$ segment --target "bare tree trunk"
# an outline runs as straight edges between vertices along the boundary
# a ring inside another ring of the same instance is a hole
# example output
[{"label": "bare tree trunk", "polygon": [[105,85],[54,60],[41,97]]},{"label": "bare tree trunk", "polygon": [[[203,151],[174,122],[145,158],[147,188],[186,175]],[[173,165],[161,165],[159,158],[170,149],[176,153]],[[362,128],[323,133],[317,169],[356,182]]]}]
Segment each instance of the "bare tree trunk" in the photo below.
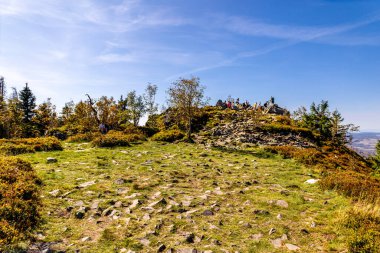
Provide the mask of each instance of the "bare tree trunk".
[{"label": "bare tree trunk", "polygon": [[91,97],[87,94],[85,95],[88,97],[90,106],[94,114],[96,120],[99,126],[101,123],[101,122],[98,117],[98,113],[94,106],[93,107],[94,103]]},{"label": "bare tree trunk", "polygon": [[188,120],[188,126],[189,124],[188,129],[187,137],[190,141],[191,137],[191,133],[192,129],[191,124],[191,120],[192,120],[190,116]]}]

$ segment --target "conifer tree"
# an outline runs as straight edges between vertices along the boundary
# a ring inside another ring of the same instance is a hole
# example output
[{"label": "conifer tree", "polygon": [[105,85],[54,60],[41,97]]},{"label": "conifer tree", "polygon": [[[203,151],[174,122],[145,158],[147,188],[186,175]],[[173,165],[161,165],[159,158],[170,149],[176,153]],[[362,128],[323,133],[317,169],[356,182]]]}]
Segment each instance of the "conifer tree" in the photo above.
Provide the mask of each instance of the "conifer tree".
[{"label": "conifer tree", "polygon": [[35,114],[36,102],[35,104],[36,99],[30,88],[29,89],[28,84],[27,82],[25,86],[19,93],[19,107],[22,112],[22,120],[23,136],[26,137],[30,137],[34,135],[34,131],[32,122],[32,118],[33,118]]}]

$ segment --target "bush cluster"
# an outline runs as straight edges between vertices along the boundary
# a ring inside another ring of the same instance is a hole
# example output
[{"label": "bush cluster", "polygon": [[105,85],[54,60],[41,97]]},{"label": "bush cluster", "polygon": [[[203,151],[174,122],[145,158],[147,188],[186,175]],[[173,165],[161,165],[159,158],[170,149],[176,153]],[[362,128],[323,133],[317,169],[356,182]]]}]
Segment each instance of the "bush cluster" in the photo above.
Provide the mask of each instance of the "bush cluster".
[{"label": "bush cluster", "polygon": [[94,139],[92,142],[93,145],[97,147],[105,147],[126,146],[130,146],[130,142],[134,142],[146,140],[145,135],[136,133],[126,134],[122,132],[118,131],[111,131],[106,134]]},{"label": "bush cluster", "polygon": [[160,132],[159,132],[152,136],[151,140],[155,141],[172,142],[183,139],[185,135],[184,134],[184,133],[179,130],[165,130]]},{"label": "bush cluster", "polygon": [[321,180],[320,184],[323,189],[328,189],[335,190],[344,195],[350,197],[354,199],[364,200],[368,202],[375,202],[380,196],[380,182],[375,178],[368,175],[353,171],[337,171],[330,173]]},{"label": "bush cluster", "polygon": [[41,217],[39,211],[41,204],[39,196],[39,185],[41,185],[41,181],[37,177],[35,172],[29,163],[18,158],[12,157],[2,157],[0,160],[0,251],[21,240],[26,239],[30,236],[30,232],[38,226]]},{"label": "bush cluster", "polygon": [[69,142],[77,143],[78,142],[90,142],[94,140],[95,138],[99,138],[101,135],[101,133],[97,132],[89,132],[85,133],[81,133],[70,136],[67,140]]},{"label": "bush cluster", "polygon": [[269,124],[265,124],[259,127],[262,130],[271,133],[276,133],[285,135],[290,134],[295,134],[313,140],[315,139],[315,137],[310,129],[298,127],[287,125],[276,123],[273,123]]},{"label": "bush cluster", "polygon": [[29,153],[39,151],[48,151],[63,150],[61,143],[56,137],[40,137],[36,138],[32,138],[12,139],[0,139],[0,153],[8,155],[15,155],[25,153]]},{"label": "bush cluster", "polygon": [[359,202],[347,212],[343,221],[344,227],[348,229],[350,233],[350,239],[348,242],[348,248],[349,252],[353,253],[360,252],[379,252],[380,248],[380,206],[377,204],[364,204]]}]

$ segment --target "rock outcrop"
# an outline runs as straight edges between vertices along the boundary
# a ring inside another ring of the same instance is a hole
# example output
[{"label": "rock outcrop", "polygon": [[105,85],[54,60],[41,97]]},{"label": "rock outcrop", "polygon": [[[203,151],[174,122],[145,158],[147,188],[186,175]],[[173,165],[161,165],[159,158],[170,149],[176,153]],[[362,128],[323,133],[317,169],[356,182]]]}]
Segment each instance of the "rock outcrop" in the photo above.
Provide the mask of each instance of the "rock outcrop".
[{"label": "rock outcrop", "polygon": [[222,121],[217,125],[213,127],[207,127],[196,136],[196,142],[210,146],[221,147],[238,147],[242,145],[247,144],[262,146],[283,146],[287,145],[306,148],[316,146],[314,142],[308,137],[304,136],[302,132],[290,131],[284,130],[270,131],[263,126],[263,124],[254,121],[253,119],[238,118],[229,122],[224,122]]}]

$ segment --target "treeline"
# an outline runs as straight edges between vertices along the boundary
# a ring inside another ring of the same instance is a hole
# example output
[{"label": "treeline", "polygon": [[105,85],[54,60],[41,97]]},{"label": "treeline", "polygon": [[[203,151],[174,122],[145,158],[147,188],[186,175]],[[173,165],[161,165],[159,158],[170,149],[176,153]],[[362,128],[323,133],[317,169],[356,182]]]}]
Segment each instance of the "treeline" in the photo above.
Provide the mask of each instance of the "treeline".
[{"label": "treeline", "polygon": [[49,98],[38,106],[36,103],[36,98],[27,83],[20,92],[13,88],[11,93],[8,97],[4,94],[0,96],[0,138],[24,138],[46,136],[55,136],[62,139],[74,134],[98,131],[101,124],[107,131],[113,129],[121,129],[131,125],[137,126],[143,116],[148,115],[149,116],[157,112],[158,107],[155,102],[155,98],[157,91],[157,85],[148,84],[145,90],[144,94],[139,95],[134,91],[129,92],[125,97],[121,95],[118,101],[112,97],[103,96],[97,99],[92,98],[90,95],[86,94],[87,99],[75,103],[72,101],[66,103],[59,113]]}]

